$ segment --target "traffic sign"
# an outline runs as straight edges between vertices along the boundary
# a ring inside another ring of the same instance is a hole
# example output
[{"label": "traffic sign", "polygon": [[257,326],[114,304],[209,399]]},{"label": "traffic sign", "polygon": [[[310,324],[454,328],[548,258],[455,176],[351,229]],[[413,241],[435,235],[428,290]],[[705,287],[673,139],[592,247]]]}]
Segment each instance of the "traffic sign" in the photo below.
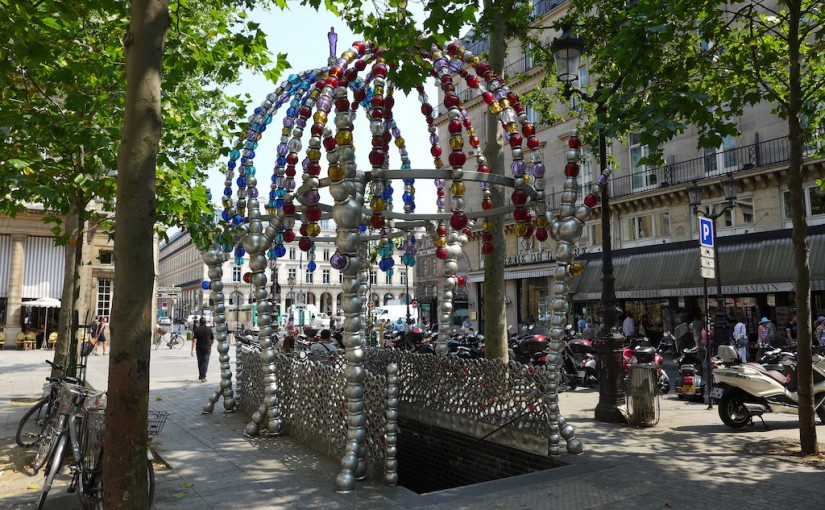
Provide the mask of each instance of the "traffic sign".
[{"label": "traffic sign", "polygon": [[411,304],[412,308],[417,308],[418,304],[417,300],[412,300],[410,304]]},{"label": "traffic sign", "polygon": [[715,262],[713,258],[706,257],[702,256],[700,260],[702,269],[703,268],[714,269],[715,267]]},{"label": "traffic sign", "polygon": [[699,225],[700,241],[700,245],[712,248],[714,247],[714,228],[713,221],[707,218],[699,217]]},{"label": "traffic sign", "polygon": [[707,279],[713,279],[715,275],[714,274],[714,269],[707,268],[702,266],[701,271],[701,277]]},{"label": "traffic sign", "polygon": [[714,258],[714,248],[704,247],[706,246],[702,246],[700,247],[701,257],[705,257]]}]

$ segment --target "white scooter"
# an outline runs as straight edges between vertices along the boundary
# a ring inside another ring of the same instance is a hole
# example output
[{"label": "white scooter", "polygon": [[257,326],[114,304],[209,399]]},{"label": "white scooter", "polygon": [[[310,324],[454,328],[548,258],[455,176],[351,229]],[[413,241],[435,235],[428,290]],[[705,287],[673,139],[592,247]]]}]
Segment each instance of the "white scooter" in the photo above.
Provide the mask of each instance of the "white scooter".
[{"label": "white scooter", "polygon": [[[732,428],[739,428],[751,422],[754,416],[759,417],[767,429],[761,414],[772,412],[790,414],[798,414],[798,394],[796,390],[796,361],[795,356],[785,362],[785,373],[769,369],[756,363],[748,363],[742,364],[735,348],[727,345],[719,346],[718,357],[723,366],[714,370],[714,387],[711,393],[711,397],[719,400],[718,410],[720,417],[724,424]],[[825,358],[815,354],[813,358],[814,408],[820,420],[825,424]]]}]

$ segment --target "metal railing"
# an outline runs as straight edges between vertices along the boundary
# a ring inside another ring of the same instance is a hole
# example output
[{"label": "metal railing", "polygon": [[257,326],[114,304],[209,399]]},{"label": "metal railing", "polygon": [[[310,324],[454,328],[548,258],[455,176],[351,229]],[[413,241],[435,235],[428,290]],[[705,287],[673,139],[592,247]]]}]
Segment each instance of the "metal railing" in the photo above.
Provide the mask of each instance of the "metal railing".
[{"label": "metal railing", "polygon": [[505,79],[509,79],[517,76],[535,67],[535,63],[533,58],[525,55],[504,68],[503,73]]},{"label": "metal railing", "polygon": [[[786,162],[790,160],[790,146],[787,137],[782,137],[724,151],[716,152],[700,157],[679,162],[675,162],[659,167],[652,167],[626,175],[611,178],[609,182],[609,190],[611,198],[620,197],[692,182],[708,178]],[[561,192],[546,195],[548,207],[552,211],[560,206]],[[812,155],[815,151],[814,147],[805,150],[805,155]]]},{"label": "metal railing", "polygon": [[542,0],[537,2],[533,1],[533,10],[532,12],[533,16],[538,18],[549,12],[559,6],[567,2],[567,0]]}]

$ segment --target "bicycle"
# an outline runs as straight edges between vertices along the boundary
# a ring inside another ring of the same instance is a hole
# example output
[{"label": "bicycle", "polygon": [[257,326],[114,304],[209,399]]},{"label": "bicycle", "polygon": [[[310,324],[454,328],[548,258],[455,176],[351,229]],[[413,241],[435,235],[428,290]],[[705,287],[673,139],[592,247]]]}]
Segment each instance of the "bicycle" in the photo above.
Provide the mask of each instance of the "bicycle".
[{"label": "bicycle", "polygon": [[[172,331],[169,338],[170,339],[165,342],[167,347],[171,349],[181,349],[185,343],[185,339],[179,333]],[[155,350],[159,349],[163,339],[167,332],[164,328],[158,327],[155,330],[155,334],[153,340]]]},{"label": "bicycle", "polygon": [[[105,392],[86,388],[79,384],[63,382],[60,387],[58,416],[54,433],[56,438],[51,449],[46,454],[46,463],[45,477],[37,508],[42,510],[43,506],[57,474],[60,470],[67,448],[71,451],[72,459],[70,467],[72,479],[68,492],[77,492],[82,508],[91,508],[102,509],[103,499],[103,438],[105,410]],[[147,470],[149,497],[151,502],[154,494],[154,472],[151,453],[147,447]]]}]

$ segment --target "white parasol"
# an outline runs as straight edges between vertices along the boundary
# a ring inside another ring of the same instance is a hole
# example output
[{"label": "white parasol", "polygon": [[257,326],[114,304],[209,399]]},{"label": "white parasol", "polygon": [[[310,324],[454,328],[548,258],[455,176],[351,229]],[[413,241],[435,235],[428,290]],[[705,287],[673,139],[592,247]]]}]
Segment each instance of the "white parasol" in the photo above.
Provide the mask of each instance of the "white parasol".
[{"label": "white parasol", "polygon": [[48,336],[49,334],[48,329],[49,309],[54,308],[61,308],[61,301],[57,299],[49,297],[43,297],[32,301],[27,301],[22,303],[23,306],[30,307],[46,308],[46,318],[44,330],[43,344],[48,345]]}]

